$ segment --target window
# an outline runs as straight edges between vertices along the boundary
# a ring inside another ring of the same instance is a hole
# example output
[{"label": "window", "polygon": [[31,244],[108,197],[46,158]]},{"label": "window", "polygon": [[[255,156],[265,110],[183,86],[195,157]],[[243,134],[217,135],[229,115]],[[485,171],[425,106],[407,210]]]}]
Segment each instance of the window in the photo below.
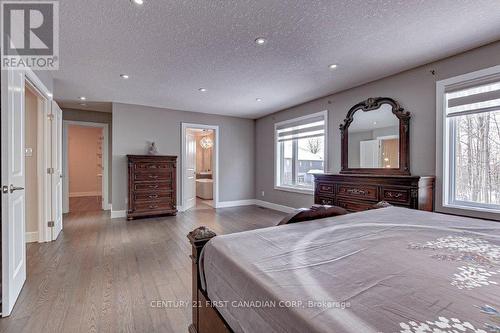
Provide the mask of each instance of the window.
[{"label": "window", "polygon": [[444,99],[445,103],[445,116],[444,123],[445,129],[444,166],[444,206],[500,212],[500,78],[492,82],[490,78],[488,83],[484,82],[464,87],[446,87]]},{"label": "window", "polygon": [[315,114],[275,124],[276,168],[275,188],[306,193],[312,193],[315,173],[322,173],[325,171],[326,149],[326,137],[327,111],[323,111]]}]

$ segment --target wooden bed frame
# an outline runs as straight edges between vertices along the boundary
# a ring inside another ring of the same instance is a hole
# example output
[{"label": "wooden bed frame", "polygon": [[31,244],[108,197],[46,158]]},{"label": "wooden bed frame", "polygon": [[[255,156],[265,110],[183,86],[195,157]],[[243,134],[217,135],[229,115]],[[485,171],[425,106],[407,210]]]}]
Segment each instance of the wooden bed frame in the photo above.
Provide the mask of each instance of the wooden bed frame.
[{"label": "wooden bed frame", "polygon": [[[199,268],[200,255],[203,248],[208,242],[212,238],[217,235],[207,227],[202,226],[190,232],[187,236],[192,246],[192,253],[190,257],[192,261],[192,323],[189,327],[189,333],[232,333],[233,331],[213,304],[201,286],[201,278]],[[346,210],[340,207],[320,205],[315,205],[309,209],[299,209],[284,218],[279,224],[280,225],[302,222],[323,218],[347,214]]]},{"label": "wooden bed frame", "polygon": [[192,261],[192,323],[189,327],[189,333],[231,333],[233,332],[215,307],[211,306],[211,302],[206,293],[201,286],[201,279],[199,269],[199,263],[201,251],[207,242],[217,235],[206,227],[199,227],[188,234],[188,238],[192,246],[192,253],[190,257]]}]

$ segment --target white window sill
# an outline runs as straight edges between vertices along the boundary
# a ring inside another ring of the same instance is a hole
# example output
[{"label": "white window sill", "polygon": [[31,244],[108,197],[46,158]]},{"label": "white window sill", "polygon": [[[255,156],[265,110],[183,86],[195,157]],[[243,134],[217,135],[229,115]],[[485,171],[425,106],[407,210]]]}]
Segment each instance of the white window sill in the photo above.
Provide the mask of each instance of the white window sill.
[{"label": "white window sill", "polygon": [[451,204],[447,203],[449,204],[443,204],[443,207],[446,208],[453,209],[457,209],[466,211],[470,211],[483,212],[491,214],[500,214],[500,209],[482,207],[465,205],[455,204],[457,203]]},{"label": "white window sill", "polygon": [[311,189],[297,188],[293,187],[279,186],[275,185],[274,189],[277,190],[289,192],[298,193],[302,194],[313,195],[315,190]]}]

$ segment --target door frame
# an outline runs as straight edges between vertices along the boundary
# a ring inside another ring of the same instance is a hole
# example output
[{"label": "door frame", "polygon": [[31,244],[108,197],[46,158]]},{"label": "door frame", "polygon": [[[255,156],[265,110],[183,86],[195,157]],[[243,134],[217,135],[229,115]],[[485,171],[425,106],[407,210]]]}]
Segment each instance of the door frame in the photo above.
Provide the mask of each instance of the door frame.
[{"label": "door frame", "polygon": [[46,87],[40,82],[36,82],[37,78],[29,76],[28,71],[25,76],[25,87],[28,86],[36,94],[38,99],[37,110],[37,167],[38,207],[38,242],[40,243],[52,241],[52,231],[47,222],[52,220],[51,210],[52,198],[51,183],[51,175],[46,171],[52,166],[51,149],[47,149],[51,144],[52,140],[51,135],[51,125],[49,119],[51,112],[52,95],[43,91]]},{"label": "door frame", "polygon": [[181,199],[177,202],[181,202],[181,206],[177,208],[179,211],[183,211],[185,206],[184,197],[184,190],[186,187],[185,180],[186,176],[184,166],[184,162],[186,159],[186,129],[209,129],[214,130],[215,138],[215,143],[213,151],[215,158],[213,158],[214,164],[213,171],[213,194],[214,192],[213,207],[216,208],[220,207],[219,200],[219,142],[219,138],[220,134],[218,125],[211,125],[192,123],[188,123],[182,122],[181,127],[181,189],[180,193],[177,193],[177,197]]},{"label": "door frame", "polygon": [[[50,193],[50,175],[48,175],[45,168],[50,161],[50,149],[46,149],[50,145],[44,140],[44,135],[50,135],[50,123],[48,119],[50,113],[53,94],[30,68],[13,70],[13,69],[2,70],[1,79],[3,83],[1,91],[1,108],[5,110],[7,106],[8,90],[12,88],[8,86],[8,77],[10,71],[21,71],[22,83],[20,88],[24,96],[27,84],[39,94],[38,115],[37,119],[38,135],[37,149],[41,145],[42,150],[38,149],[37,160],[39,162],[37,175],[40,194]],[[3,219],[3,208],[2,211],[2,222],[1,226],[2,248],[2,270],[1,274],[2,278],[2,307],[1,316],[5,317],[9,316],[16,302],[19,295],[14,296],[10,293],[12,286],[10,285],[9,276],[10,270],[8,257],[12,255],[9,251],[8,244],[13,243],[12,239],[9,240],[11,225]],[[45,195],[41,195],[44,200],[39,200],[39,217],[39,242],[50,241],[51,231],[47,223],[50,219],[51,209],[50,202]],[[4,155],[5,144],[2,142],[0,146],[2,158]],[[26,247],[26,234],[24,234],[22,247]],[[24,251],[24,264],[26,264],[26,254]],[[2,140],[6,134],[2,130]],[[2,128],[7,124],[2,124]],[[4,177],[2,169],[2,178]],[[2,179],[2,183],[6,180]],[[2,206],[4,201],[2,198]]]},{"label": "door frame", "polygon": [[93,127],[102,128],[104,137],[103,146],[103,166],[101,190],[103,199],[102,202],[102,210],[111,210],[111,205],[109,202],[109,151],[108,147],[109,141],[109,126],[107,123],[87,122],[83,121],[63,120],[63,173],[63,213],[69,213],[69,184],[68,147],[68,127],[71,125],[75,125],[87,127]]}]

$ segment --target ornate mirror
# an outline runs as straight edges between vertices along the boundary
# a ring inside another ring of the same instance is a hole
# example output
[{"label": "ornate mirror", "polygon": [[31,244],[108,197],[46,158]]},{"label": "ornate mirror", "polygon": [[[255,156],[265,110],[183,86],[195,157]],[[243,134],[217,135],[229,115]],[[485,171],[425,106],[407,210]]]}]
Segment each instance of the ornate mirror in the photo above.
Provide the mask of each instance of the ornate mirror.
[{"label": "ornate mirror", "polygon": [[340,125],[342,145],[341,160],[341,173],[348,174],[410,175],[409,162],[409,129],[410,113],[404,110],[395,100],[386,97],[368,98],[352,107],[348,112],[343,124]]}]

